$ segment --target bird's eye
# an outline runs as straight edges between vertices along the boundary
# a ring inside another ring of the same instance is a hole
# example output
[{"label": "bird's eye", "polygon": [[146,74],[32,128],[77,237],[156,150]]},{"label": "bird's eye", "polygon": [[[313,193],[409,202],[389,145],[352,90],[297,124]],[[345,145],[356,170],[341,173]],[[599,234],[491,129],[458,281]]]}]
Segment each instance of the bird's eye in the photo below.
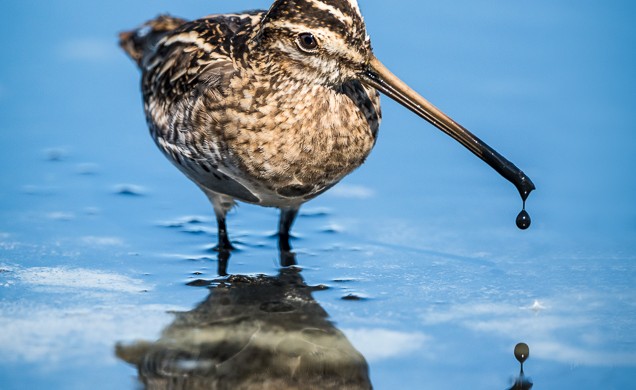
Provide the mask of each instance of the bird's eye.
[{"label": "bird's eye", "polygon": [[313,52],[317,49],[318,45],[318,42],[314,35],[310,33],[302,33],[298,35],[297,41],[300,48],[304,51],[309,52]]}]

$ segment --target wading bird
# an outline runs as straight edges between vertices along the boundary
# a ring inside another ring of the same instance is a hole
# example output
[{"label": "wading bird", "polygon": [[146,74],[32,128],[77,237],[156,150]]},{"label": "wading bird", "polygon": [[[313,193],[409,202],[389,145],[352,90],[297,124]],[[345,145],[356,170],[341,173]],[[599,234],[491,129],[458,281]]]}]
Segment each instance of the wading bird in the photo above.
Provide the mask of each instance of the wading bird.
[{"label": "wading bird", "polygon": [[161,16],[130,32],[120,33],[120,44],[141,69],[144,106],[150,132],[158,147],[174,165],[202,189],[212,203],[218,225],[218,250],[225,253],[232,248],[226,229],[226,214],[236,200],[280,209],[279,246],[281,252],[290,250],[289,232],[300,206],[333,186],[363,163],[375,144],[381,117],[379,91],[395,100],[458,141],[516,186],[524,201],[534,187],[530,179],[514,165],[432,105],[395,76],[374,56],[363,18],[356,0],[276,0],[267,11],[213,15],[193,21],[167,16]]}]

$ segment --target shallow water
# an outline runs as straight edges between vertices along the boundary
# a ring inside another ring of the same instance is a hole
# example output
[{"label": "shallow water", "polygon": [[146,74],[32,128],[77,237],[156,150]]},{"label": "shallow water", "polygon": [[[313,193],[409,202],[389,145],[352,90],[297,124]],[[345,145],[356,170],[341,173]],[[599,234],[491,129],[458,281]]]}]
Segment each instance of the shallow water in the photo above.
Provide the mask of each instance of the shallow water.
[{"label": "shallow water", "polygon": [[[368,381],[376,388],[509,389],[520,369],[512,350],[519,341],[531,346],[524,370],[539,389],[615,389],[628,387],[636,371],[636,181],[630,171],[636,164],[634,44],[633,7],[630,2],[487,2],[462,1],[447,5],[435,3],[361,4],[377,56],[401,78],[524,170],[538,186],[526,204],[534,222],[528,231],[517,230],[514,219],[522,206],[514,187],[453,141],[388,99],[383,100],[384,120],[378,145],[365,165],[333,189],[301,209],[292,241],[301,270],[289,296],[265,300],[249,283],[280,275],[275,237],[277,211],[241,204],[228,218],[230,234],[238,249],[228,262],[230,275],[247,275],[245,307],[266,307],[267,318],[247,316],[240,323],[249,330],[253,320],[269,325],[277,313],[311,313],[307,324],[332,338],[288,330],[276,335],[334,346],[319,365],[343,358],[331,350],[348,355],[352,370],[334,369],[341,376],[368,367]],[[260,0],[220,4],[190,1],[122,2],[94,4],[4,1],[0,13],[12,17],[0,26],[4,55],[0,70],[0,202],[0,388],[137,388],[137,367],[122,360],[122,348],[141,341],[161,346],[167,340],[201,354],[197,343],[174,331],[184,318],[205,317],[211,339],[226,331],[215,322],[224,284],[217,275],[217,254],[211,250],[216,231],[207,199],[159,154],[150,140],[144,123],[136,69],[117,47],[115,34],[163,11],[191,18],[211,13],[269,6]],[[178,360],[181,370],[206,367],[189,358]],[[313,354],[298,346],[290,356]]]}]

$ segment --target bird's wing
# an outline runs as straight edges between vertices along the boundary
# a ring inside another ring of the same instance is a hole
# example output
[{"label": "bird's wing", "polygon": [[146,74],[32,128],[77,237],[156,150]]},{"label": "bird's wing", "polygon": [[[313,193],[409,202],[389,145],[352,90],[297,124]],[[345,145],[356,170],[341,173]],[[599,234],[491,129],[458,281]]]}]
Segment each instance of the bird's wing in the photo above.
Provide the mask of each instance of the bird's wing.
[{"label": "bird's wing", "polygon": [[250,13],[231,15],[213,15],[206,18],[184,23],[177,28],[164,34],[156,42],[147,47],[140,61],[140,66],[143,71],[143,86],[144,98],[150,94],[159,97],[166,103],[188,97],[199,89],[214,90],[221,94],[236,70],[234,63],[234,52],[249,36],[262,17],[262,10]]},{"label": "bird's wing", "polygon": [[145,54],[138,63],[143,71],[142,85],[147,119],[155,141],[162,150],[185,174],[202,187],[229,195],[248,202],[259,203],[259,199],[240,183],[240,178],[234,176],[226,167],[227,151],[223,149],[223,109],[230,80],[237,70],[233,52],[247,37],[260,20],[262,12],[245,14],[212,16],[186,23],[162,36]]}]

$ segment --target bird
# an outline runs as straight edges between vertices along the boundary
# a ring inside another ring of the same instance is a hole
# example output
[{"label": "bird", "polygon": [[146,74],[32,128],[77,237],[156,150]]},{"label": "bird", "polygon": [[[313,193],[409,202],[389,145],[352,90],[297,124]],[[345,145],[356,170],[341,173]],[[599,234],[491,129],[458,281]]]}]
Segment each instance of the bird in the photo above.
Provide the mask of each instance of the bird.
[{"label": "bird", "polygon": [[328,190],[363,163],[375,145],[381,120],[380,93],[388,96],[458,141],[515,185],[524,201],[535,187],[527,175],[497,152],[434,106],[388,70],[375,56],[357,0],[275,0],[268,9],[229,14],[214,14],[192,21],[163,14],[132,30],[119,33],[120,45],[141,71],[141,87],[147,124],[157,146],[170,161],[205,193],[213,207],[218,229],[218,242],[215,249],[223,253],[234,249],[228,236],[226,216],[238,201],[280,209],[278,244],[280,252],[291,252],[290,231],[301,205]]}]

